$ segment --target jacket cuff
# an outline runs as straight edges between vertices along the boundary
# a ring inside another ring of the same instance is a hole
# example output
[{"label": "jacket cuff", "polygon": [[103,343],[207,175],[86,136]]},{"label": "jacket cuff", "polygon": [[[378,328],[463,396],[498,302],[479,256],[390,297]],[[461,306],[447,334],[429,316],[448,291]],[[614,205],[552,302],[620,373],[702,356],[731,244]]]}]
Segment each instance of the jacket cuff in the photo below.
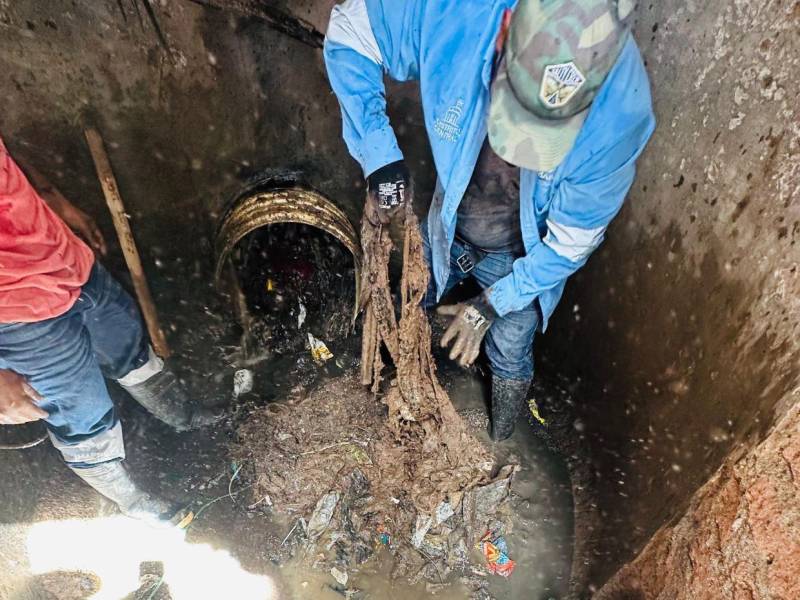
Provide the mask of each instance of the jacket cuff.
[{"label": "jacket cuff", "polygon": [[361,163],[365,179],[380,168],[386,165],[403,159],[403,155],[398,145],[396,137],[392,128],[388,126],[372,132],[365,136],[361,145],[361,152],[362,158]]},{"label": "jacket cuff", "polygon": [[500,317],[516,310],[513,299],[515,295],[512,278],[509,276],[505,276],[496,282],[485,292],[491,306]]}]

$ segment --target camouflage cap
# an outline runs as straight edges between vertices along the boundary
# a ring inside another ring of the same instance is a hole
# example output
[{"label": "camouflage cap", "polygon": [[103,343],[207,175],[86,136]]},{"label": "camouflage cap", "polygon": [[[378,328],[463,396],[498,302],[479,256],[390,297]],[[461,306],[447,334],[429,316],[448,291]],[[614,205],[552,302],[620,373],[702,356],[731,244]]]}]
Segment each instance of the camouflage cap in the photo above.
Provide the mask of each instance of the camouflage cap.
[{"label": "camouflage cap", "polygon": [[634,0],[520,0],[512,19],[504,56],[493,84],[488,128],[490,144],[496,153],[509,163],[537,171],[550,171],[560,164],[571,148],[585,120],[590,105],[606,76],[615,63],[626,38],[625,20],[631,16]]}]

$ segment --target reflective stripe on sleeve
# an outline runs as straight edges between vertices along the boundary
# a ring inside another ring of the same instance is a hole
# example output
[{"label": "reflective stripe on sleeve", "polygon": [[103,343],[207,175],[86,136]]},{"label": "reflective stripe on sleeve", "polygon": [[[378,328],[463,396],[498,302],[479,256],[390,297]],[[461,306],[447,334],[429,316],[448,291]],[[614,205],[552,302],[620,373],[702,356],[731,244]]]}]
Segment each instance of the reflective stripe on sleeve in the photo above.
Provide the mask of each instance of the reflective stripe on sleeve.
[{"label": "reflective stripe on sleeve", "polygon": [[379,65],[383,64],[381,53],[369,21],[365,0],[348,0],[333,8],[326,35],[328,40],[352,49]]},{"label": "reflective stripe on sleeve", "polygon": [[578,262],[588,257],[591,252],[601,244],[606,228],[605,226],[590,229],[563,225],[547,219],[546,223],[549,230],[542,241],[557,254],[573,262]]}]

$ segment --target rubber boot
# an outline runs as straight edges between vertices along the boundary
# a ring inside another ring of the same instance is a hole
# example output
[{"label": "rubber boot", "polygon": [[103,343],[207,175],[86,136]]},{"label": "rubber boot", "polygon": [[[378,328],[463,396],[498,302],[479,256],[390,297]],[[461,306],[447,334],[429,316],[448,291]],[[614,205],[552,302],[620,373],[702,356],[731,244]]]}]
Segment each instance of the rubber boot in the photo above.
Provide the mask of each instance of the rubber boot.
[{"label": "rubber boot", "polygon": [[70,467],[77,475],[98,492],[116,504],[124,515],[144,521],[154,525],[169,526],[174,512],[166,502],[154,497],[140,489],[131,479],[122,461],[116,460],[88,467],[79,468]]},{"label": "rubber boot", "polygon": [[527,394],[531,384],[531,380],[523,380],[505,379],[492,375],[492,400],[490,436],[493,441],[502,441],[508,439],[513,433],[517,420],[524,405]]},{"label": "rubber boot", "polygon": [[[203,407],[193,407],[185,390],[172,369],[153,354],[150,361],[141,370],[150,369],[155,372],[142,381],[136,381],[136,377],[127,376],[117,381],[133,398],[154,416],[180,432],[198,428],[218,422],[225,416],[222,410],[213,410]],[[132,379],[137,382],[131,384]]]}]

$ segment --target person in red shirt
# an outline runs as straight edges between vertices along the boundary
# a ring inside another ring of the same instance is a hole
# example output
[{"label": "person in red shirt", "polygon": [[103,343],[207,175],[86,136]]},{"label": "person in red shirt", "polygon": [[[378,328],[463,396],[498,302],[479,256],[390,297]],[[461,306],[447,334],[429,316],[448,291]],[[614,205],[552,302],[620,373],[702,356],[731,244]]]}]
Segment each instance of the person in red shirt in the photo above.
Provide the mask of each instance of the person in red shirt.
[{"label": "person in red shirt", "polygon": [[70,468],[99,492],[117,503],[123,513],[134,517],[160,520],[171,516],[168,504],[142,491],[131,479],[122,462],[125,456],[121,426],[105,383],[105,378],[116,380],[125,390],[155,416],[180,431],[214,422],[221,416],[204,408],[193,408],[174,373],[151,349],[136,304],[95,258],[94,252],[104,256],[107,248],[101,231],[88,215],[73,205],[32,168],[27,168],[31,181],[13,160],[0,137],[0,425],[11,425],[44,419],[52,442]]}]

